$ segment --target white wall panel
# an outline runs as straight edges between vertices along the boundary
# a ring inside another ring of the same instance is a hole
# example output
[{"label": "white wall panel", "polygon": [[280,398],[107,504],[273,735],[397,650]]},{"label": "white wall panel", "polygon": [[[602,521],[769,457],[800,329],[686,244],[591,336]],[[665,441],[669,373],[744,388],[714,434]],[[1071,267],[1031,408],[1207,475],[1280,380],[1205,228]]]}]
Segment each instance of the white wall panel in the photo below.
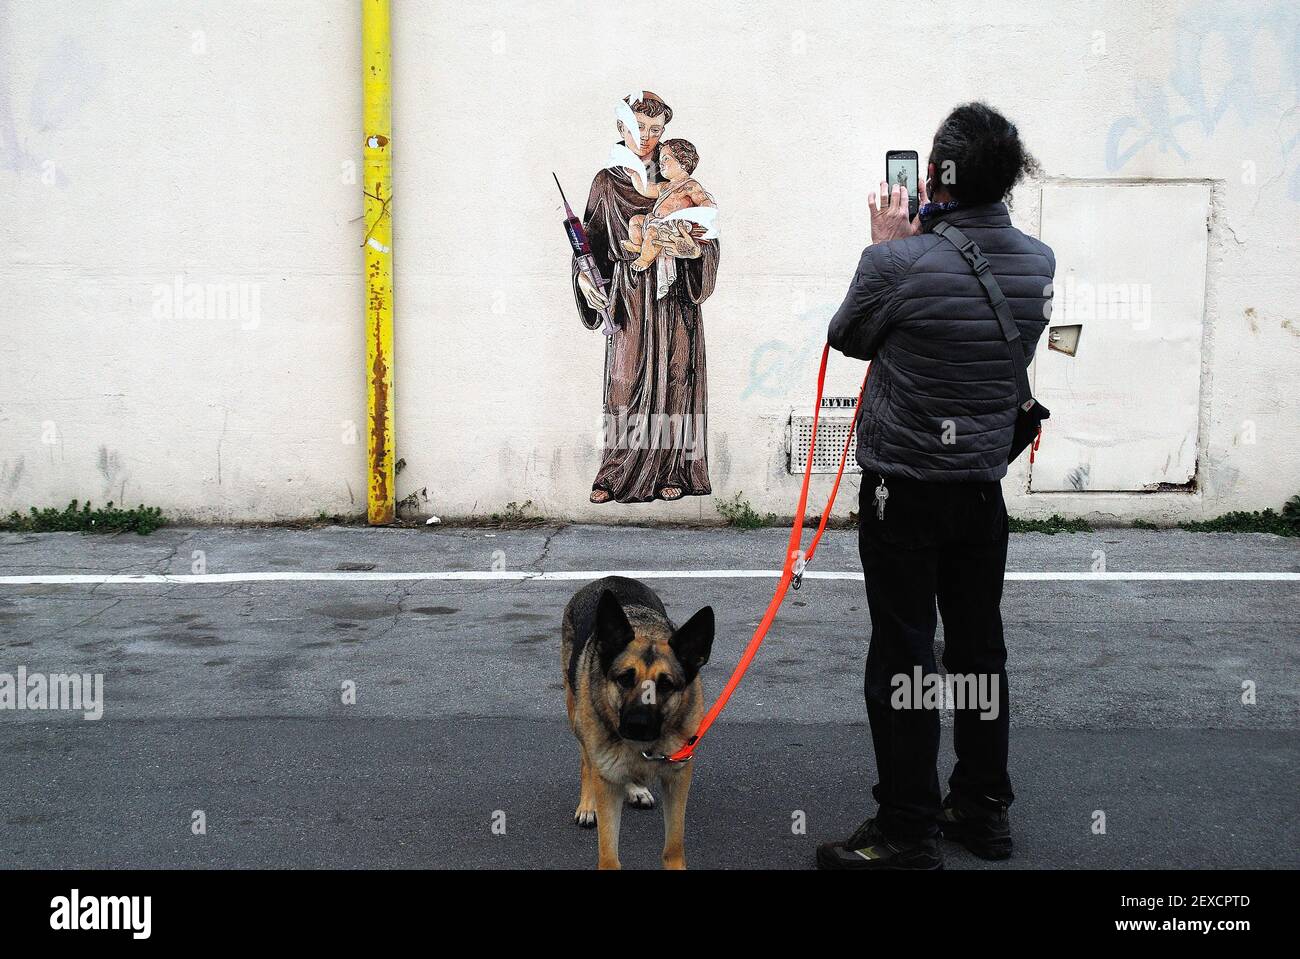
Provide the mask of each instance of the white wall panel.
[{"label": "white wall panel", "polygon": [[1196,474],[1210,186],[1203,183],[1049,184],[1042,189],[1041,238],[1054,248],[1058,263],[1050,328],[1079,324],[1083,328],[1076,357],[1048,349],[1048,335],[1040,341],[1035,370],[1035,394],[1052,412],[1032,469],[1032,491],[1139,491],[1190,483]]}]

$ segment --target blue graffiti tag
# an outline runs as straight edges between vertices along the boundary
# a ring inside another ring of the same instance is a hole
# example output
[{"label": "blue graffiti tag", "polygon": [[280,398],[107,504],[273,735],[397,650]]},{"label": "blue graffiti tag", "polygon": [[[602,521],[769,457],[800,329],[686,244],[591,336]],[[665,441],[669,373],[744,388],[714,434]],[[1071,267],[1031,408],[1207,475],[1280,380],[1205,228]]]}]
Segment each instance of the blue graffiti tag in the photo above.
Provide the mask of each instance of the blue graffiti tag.
[{"label": "blue graffiti tag", "polygon": [[816,371],[825,338],[825,330],[837,304],[824,304],[800,315],[795,325],[799,328],[810,328],[807,336],[800,342],[777,339],[766,340],[753,348],[750,358],[748,382],[740,397],[742,401],[755,394],[770,398],[781,398],[794,389],[803,389],[807,376]]},{"label": "blue graffiti tag", "polygon": [[[1178,139],[1178,131],[1191,123],[1206,137],[1214,134],[1223,118],[1234,113],[1247,127],[1270,115],[1285,116],[1300,103],[1300,8],[1289,2],[1277,2],[1263,8],[1247,3],[1227,3],[1221,1],[1198,3],[1177,25],[1170,73],[1165,84],[1138,80],[1133,93],[1138,112],[1116,119],[1109,128],[1105,148],[1106,169],[1118,172],[1146,147],[1153,145],[1162,153],[1171,151],[1184,161],[1191,157]],[[1274,43],[1284,65],[1279,89],[1260,89],[1254,48],[1257,42]],[[1228,60],[1228,75],[1217,90],[1209,87],[1202,67],[1208,47],[1215,40],[1234,53]],[[1300,137],[1297,133],[1280,143],[1284,168],[1291,165]],[[1290,200],[1300,200],[1300,166],[1289,175],[1287,192]]]}]

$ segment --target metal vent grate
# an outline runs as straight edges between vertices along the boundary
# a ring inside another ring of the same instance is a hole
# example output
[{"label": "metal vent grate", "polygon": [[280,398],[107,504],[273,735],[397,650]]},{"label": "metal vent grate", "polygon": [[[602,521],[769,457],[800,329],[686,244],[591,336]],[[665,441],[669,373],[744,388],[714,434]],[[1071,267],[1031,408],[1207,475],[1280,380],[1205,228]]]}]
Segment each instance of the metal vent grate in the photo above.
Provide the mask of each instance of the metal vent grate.
[{"label": "metal vent grate", "polygon": [[[854,421],[850,418],[823,415],[818,423],[816,445],[813,454],[812,473],[835,473],[838,469],[840,458]],[[809,444],[812,433],[812,416],[791,416],[790,449],[788,472],[795,475],[802,475],[807,459]],[[855,436],[850,447],[845,473],[861,473],[855,457],[856,440]]]}]

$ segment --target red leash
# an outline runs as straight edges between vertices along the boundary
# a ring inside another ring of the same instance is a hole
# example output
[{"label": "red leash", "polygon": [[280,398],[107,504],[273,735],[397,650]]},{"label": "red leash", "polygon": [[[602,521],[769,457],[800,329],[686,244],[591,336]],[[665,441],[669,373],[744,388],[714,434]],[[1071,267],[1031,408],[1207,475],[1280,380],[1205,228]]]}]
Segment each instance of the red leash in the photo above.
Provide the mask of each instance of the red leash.
[{"label": "red leash", "polygon": [[[800,495],[781,576],[764,616],[725,686],[695,732],[677,752],[668,757],[650,757],[677,763],[689,760],[699,742],[717,718],[740,682],[766,636],[790,586],[799,589],[805,567],[812,560],[829,519],[840,486],[854,432],[849,430],[835,480],[817,530],[805,555],[799,546],[805,517],[815,444],[830,346],[823,348],[817,384],[817,394],[807,458]],[[855,409],[855,423],[860,413],[870,368],[869,363]]]}]

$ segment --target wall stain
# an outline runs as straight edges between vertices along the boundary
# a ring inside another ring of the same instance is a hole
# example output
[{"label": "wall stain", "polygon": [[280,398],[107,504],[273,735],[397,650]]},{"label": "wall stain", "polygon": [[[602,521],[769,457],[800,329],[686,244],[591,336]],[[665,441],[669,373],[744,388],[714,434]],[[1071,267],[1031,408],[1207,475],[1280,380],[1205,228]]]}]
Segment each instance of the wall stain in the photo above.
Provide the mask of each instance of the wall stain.
[{"label": "wall stain", "polygon": [[21,481],[25,466],[25,458],[20,455],[12,465],[6,460],[0,472],[3,476],[3,482],[7,491],[11,493],[15,491]]},{"label": "wall stain", "polygon": [[1083,492],[1087,489],[1090,473],[1090,464],[1081,464],[1068,472],[1066,476],[1067,481],[1073,490],[1077,492]]}]

